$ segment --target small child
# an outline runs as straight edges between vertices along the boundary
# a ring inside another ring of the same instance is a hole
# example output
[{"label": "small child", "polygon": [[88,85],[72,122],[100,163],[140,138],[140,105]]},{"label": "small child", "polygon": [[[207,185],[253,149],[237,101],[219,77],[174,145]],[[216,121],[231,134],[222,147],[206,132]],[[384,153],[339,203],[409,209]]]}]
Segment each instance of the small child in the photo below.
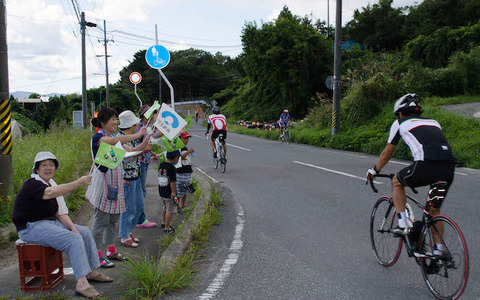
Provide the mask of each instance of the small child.
[{"label": "small child", "polygon": [[180,136],[181,140],[185,145],[181,150],[181,158],[182,158],[181,162],[182,166],[176,170],[177,172],[177,197],[179,198],[180,202],[177,209],[178,214],[179,212],[180,214],[185,206],[186,200],[186,190],[185,186],[192,183],[192,174],[193,172],[191,162],[191,156],[196,150],[192,147],[187,149],[187,145],[191,136],[187,131],[183,131]]},{"label": "small child", "polygon": [[164,232],[169,233],[174,231],[174,228],[170,226],[172,218],[173,213],[175,212],[175,208],[177,199],[176,194],[176,169],[174,165],[179,161],[180,151],[176,150],[177,151],[167,152],[166,157],[166,161],[162,162],[159,166],[158,180],[159,188],[159,194],[163,201],[164,205],[163,209],[162,222],[162,227],[164,227]]}]

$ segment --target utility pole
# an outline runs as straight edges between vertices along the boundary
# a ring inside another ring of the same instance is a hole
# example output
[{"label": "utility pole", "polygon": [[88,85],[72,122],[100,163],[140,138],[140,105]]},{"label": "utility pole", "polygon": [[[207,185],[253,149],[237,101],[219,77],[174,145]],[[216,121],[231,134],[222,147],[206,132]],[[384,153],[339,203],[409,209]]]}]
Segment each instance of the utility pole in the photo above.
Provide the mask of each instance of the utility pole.
[{"label": "utility pole", "polygon": [[336,11],[335,41],[334,56],[334,74],[333,101],[332,124],[332,135],[338,134],[340,130],[340,109],[341,87],[341,50],[342,29],[341,25],[342,9],[342,0],[337,0]]},{"label": "utility pole", "polygon": [[[97,57],[105,56],[103,57],[105,57],[106,81],[106,107],[110,107],[109,104],[109,98],[110,100],[109,93],[109,81],[108,62],[108,57],[110,57],[107,53],[107,48],[108,42],[112,41],[113,40],[108,40],[106,36],[106,22],[104,19],[104,38],[103,43],[104,41],[105,54],[103,55],[97,55]],[[101,42],[101,40],[98,41]]]},{"label": "utility pole", "polygon": [[329,11],[330,13],[329,5],[329,1],[331,0],[327,0],[327,39],[329,36],[329,28],[330,24],[329,19]]},{"label": "utility pole", "polygon": [[7,196],[13,194],[13,178],[12,155],[11,119],[10,108],[8,69],[8,55],[6,29],[6,5],[5,0],[0,0],[0,171],[0,196]]},{"label": "utility pole", "polygon": [[96,27],[96,24],[89,22],[85,22],[85,14],[83,11],[81,14],[80,28],[81,27],[82,54],[82,124],[84,129],[87,128],[87,93],[86,72],[86,48],[85,43],[86,27]]},{"label": "utility pole", "polygon": [[[159,75],[159,103],[162,103],[162,78],[160,74]],[[158,45],[158,31],[157,24],[155,24],[155,31],[156,41],[156,45]]]}]

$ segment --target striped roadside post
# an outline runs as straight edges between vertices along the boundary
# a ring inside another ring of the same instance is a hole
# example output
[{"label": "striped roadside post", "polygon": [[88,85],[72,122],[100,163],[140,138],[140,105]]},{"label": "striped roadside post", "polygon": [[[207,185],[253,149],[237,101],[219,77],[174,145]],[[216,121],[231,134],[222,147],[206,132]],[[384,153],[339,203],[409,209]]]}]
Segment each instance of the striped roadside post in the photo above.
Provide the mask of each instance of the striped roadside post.
[{"label": "striped roadside post", "polygon": [[12,160],[12,138],[11,121],[10,104],[10,100],[8,99],[6,100],[0,100],[0,169],[2,170],[0,173],[0,195],[6,196],[11,194],[13,190],[13,183]]},{"label": "striped roadside post", "polygon": [[8,80],[8,57],[6,31],[6,9],[5,0],[0,0],[0,196],[8,196],[13,194],[13,179],[12,154],[11,123],[10,106]]}]

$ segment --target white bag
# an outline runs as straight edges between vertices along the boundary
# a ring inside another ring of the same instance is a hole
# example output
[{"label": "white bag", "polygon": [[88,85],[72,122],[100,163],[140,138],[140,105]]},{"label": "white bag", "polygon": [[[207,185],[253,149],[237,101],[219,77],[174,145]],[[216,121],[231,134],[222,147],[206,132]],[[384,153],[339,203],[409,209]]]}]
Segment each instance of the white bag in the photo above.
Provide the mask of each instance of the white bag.
[{"label": "white bag", "polygon": [[98,204],[100,201],[105,188],[105,182],[103,174],[99,169],[100,168],[95,168],[94,172],[92,174],[92,181],[91,185],[88,186],[86,193],[86,197],[94,207],[98,207]]}]

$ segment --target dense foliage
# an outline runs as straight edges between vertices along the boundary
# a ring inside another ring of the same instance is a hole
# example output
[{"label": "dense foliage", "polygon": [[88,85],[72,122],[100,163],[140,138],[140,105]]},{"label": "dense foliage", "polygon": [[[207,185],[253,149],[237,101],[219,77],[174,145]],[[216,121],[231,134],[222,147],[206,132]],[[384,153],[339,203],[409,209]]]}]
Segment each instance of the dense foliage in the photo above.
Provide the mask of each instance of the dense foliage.
[{"label": "dense foliage", "polygon": [[[353,20],[347,23],[346,32],[350,38],[367,46],[372,50],[377,51],[400,49],[409,41],[422,35],[427,36],[433,33],[440,28],[445,27],[456,28],[471,25],[478,21],[480,14],[480,2],[477,0],[424,0],[420,5],[398,8],[392,7],[394,0],[379,0],[378,3],[364,7],[360,10],[355,10]],[[448,61],[448,57],[443,62]]]},{"label": "dense foliage", "polygon": [[274,22],[263,23],[260,27],[255,23],[247,23],[243,29],[242,42],[244,47],[243,66],[247,77],[237,81],[228,90],[221,93],[234,96],[226,107],[226,112],[232,115],[258,119],[275,119],[283,109],[290,109],[293,115],[297,117],[304,115],[313,103],[312,97],[318,92],[326,90],[324,83],[327,76],[331,73],[333,58],[331,43],[322,35],[318,31],[309,18],[301,18],[293,14],[285,7]]}]

